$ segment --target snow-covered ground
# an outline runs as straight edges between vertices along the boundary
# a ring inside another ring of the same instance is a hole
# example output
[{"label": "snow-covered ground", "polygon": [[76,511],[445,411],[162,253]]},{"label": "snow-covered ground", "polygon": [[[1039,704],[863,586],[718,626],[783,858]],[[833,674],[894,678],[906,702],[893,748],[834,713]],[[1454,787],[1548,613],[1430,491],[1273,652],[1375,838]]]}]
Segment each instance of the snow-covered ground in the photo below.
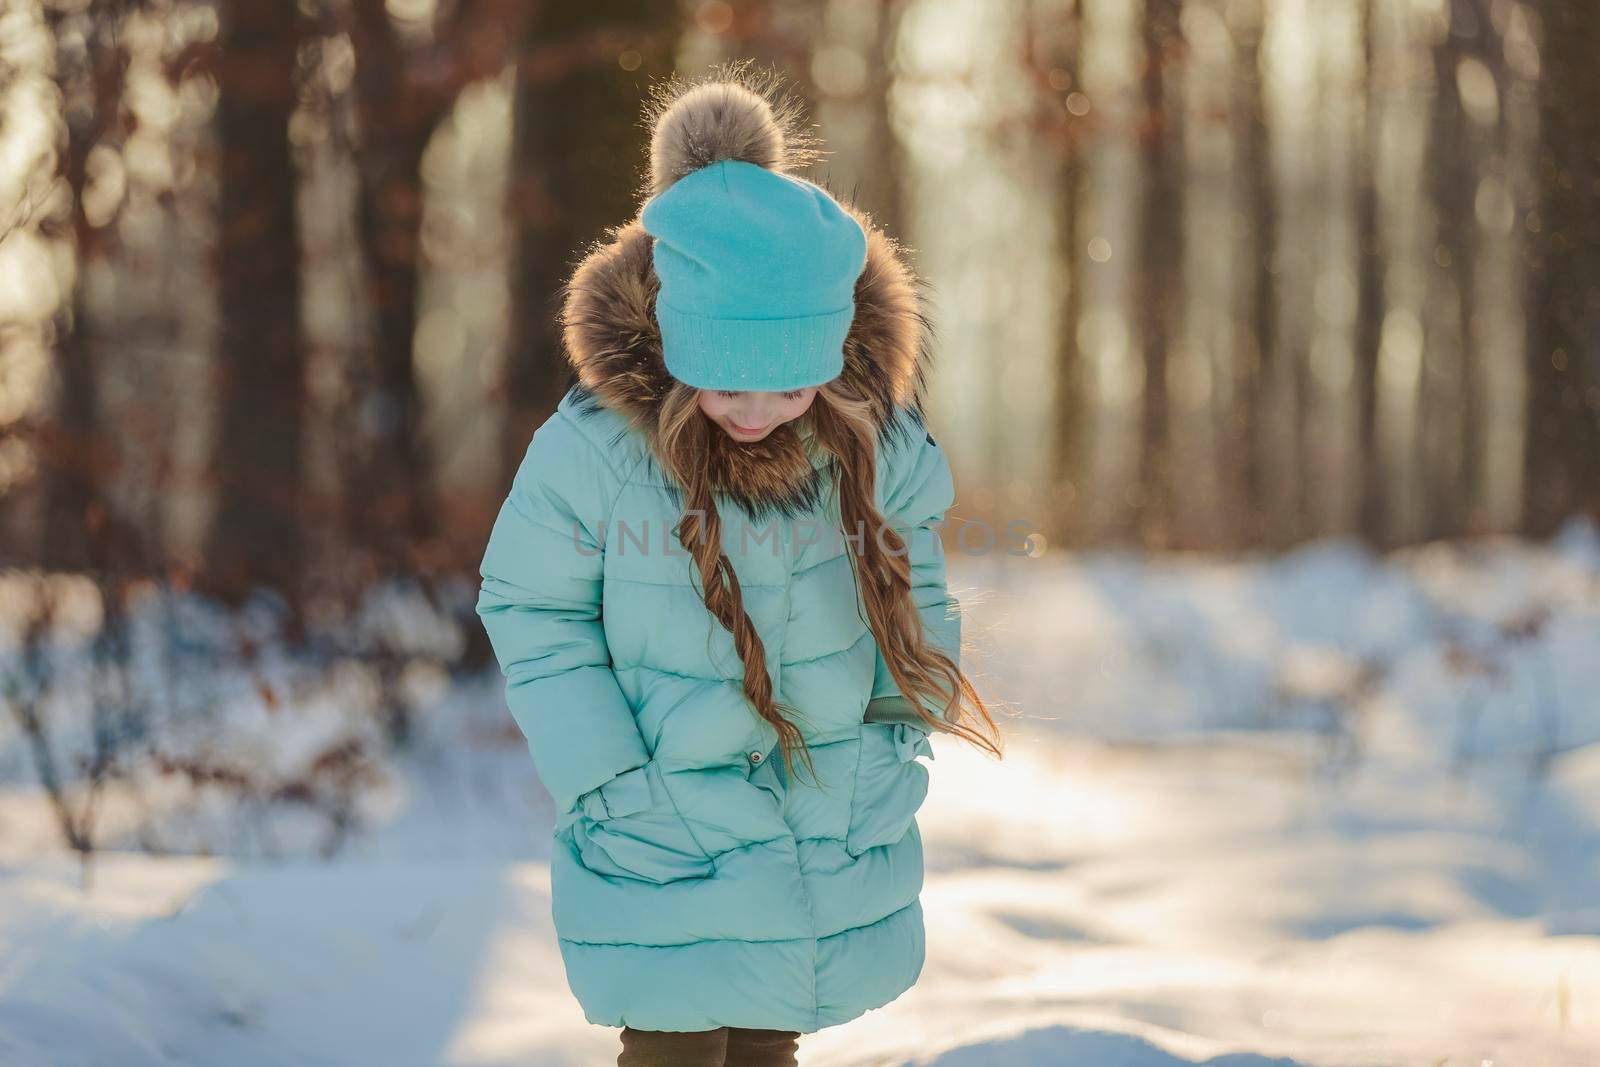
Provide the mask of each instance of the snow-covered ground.
[{"label": "snow-covered ground", "polygon": [[[1182,1064],[1593,1067],[1600,1048],[1600,536],[1577,525],[1548,547],[1506,542],[1427,546],[1379,561],[1339,541],[1264,560],[1143,559],[1109,553],[1031,558],[950,556],[952,584],[966,606],[969,668],[1007,731],[1003,762],[939,737],[921,826],[927,853],[928,962],[918,985],[890,1006],[801,1041],[802,1064],[1163,1067]],[[498,676],[418,686],[427,701],[414,751],[363,791],[365,828],[326,861],[309,854],[266,861],[237,834],[220,856],[152,856],[126,846],[98,855],[85,891],[77,862],[50,845],[49,809],[25,779],[18,737],[0,734],[0,965],[0,1065],[97,1065],[576,1065],[614,1062],[617,1031],[586,1025],[565,986],[548,916],[548,799],[503,725]],[[299,711],[241,712],[241,747],[259,752]],[[203,839],[204,819],[184,808],[185,832]]]}]

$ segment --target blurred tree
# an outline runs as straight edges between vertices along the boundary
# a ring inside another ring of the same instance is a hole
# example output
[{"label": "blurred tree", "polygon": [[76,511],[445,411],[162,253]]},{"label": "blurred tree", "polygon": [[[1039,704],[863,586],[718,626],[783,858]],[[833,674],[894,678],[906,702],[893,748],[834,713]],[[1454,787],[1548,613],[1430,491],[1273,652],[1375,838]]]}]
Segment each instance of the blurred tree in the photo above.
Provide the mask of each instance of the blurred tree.
[{"label": "blurred tree", "polygon": [[894,235],[908,232],[903,193],[907,157],[895,132],[891,106],[893,82],[899,71],[895,53],[908,0],[886,0],[866,5],[853,0],[826,0],[821,5],[821,34],[810,62],[811,78],[806,88],[814,92],[816,123],[830,132],[831,155],[826,156],[825,184],[871,214],[877,226]]},{"label": "blurred tree", "polygon": [[514,232],[510,341],[504,379],[506,410],[503,483],[508,484],[535,425],[553,410],[572,378],[561,353],[558,321],[561,286],[586,250],[604,231],[637,214],[647,176],[647,132],[640,118],[650,79],[671,73],[679,19],[673,4],[621,0],[607,4],[545,4],[526,22],[518,48],[508,213]]},{"label": "blurred tree", "polygon": [[[417,572],[448,533],[470,547],[475,523],[442,518],[422,410],[444,420],[473,407],[469,385],[432,407],[416,362],[420,291],[455,264],[424,261],[422,221],[429,202],[479,221],[483,184],[424,185],[423,162],[469,85],[514,69],[510,179],[503,207],[512,227],[503,463],[511,465],[570,380],[558,337],[561,286],[587,248],[640,207],[646,171],[641,107],[658,76],[757,63],[793,85],[828,132],[821,176],[851,200],[869,188],[880,224],[902,233],[898,136],[923,128],[910,110],[961,101],[987,136],[1003,138],[1006,103],[975,92],[974,62],[993,62],[998,22],[941,49],[928,70],[897,67],[901,15],[912,33],[942,32],[912,0],[687,0],[680,4],[535,5],[526,0],[309,0],[265,7],[228,0],[42,0],[13,24],[50,34],[52,47],[0,74],[0,86],[55,82],[55,151],[28,156],[22,207],[17,229],[76,256],[60,305],[20,316],[53,355],[49,409],[21,416],[41,429],[6,484],[35,488],[20,516],[41,561],[110,572],[152,567],[172,515],[194,530],[215,505],[200,585],[233,598],[259,583],[292,593],[305,576],[337,568],[357,588],[377,573]],[[1449,0],[1408,15],[1376,0],[1347,0],[1328,15],[1354,35],[1320,33],[1261,0],[1148,0],[1127,14],[1070,0],[1028,0],[1019,63],[1034,87],[1033,141],[1058,177],[1030,209],[1052,212],[1060,246],[1055,424],[1055,530],[1093,498],[1115,503],[1116,519],[1073,539],[1129,535],[1152,547],[1282,545],[1343,530],[1343,503],[1355,503],[1353,525],[1380,546],[1511,526],[1520,501],[1523,532],[1546,534],[1577,509],[1600,510],[1600,122],[1593,113],[1600,13],[1551,0]],[[1097,315],[1124,315],[1145,375],[1084,375],[1084,299]],[[1223,242],[1238,275],[1205,290],[1232,300],[1228,316],[1182,321],[1202,292],[1183,273],[1185,231]],[[1231,62],[1230,101],[1181,97],[1186,33],[1216,70]],[[1125,175],[1126,139],[1102,133],[1120,90],[1138,100],[1136,181],[1088,182],[1086,174]],[[192,421],[150,410],[148,399],[214,364],[218,382],[171,395],[217,405]],[[1077,283],[1088,240],[1109,226],[1119,242],[1088,292]],[[500,145],[501,129],[448,128],[464,152]],[[213,241],[217,304],[168,296],[211,291],[196,249]],[[305,510],[303,489],[326,486],[346,523]],[[210,446],[214,473],[191,495],[190,457]],[[1106,87],[1106,109],[1081,96],[1085,68]],[[363,292],[347,302],[311,285],[353,280]],[[1226,120],[1230,130],[1186,141],[1185,124]],[[470,337],[492,333],[494,301],[480,302]],[[970,468],[1010,493],[1016,470]],[[1186,382],[1211,389],[1206,411],[1188,408]],[[1319,482],[1358,498],[1319,508]],[[1343,333],[1345,282],[1354,283],[1353,334]],[[330,339],[331,357],[309,360],[307,336]],[[125,448],[106,449],[102,425],[115,419]],[[960,284],[950,313],[986,296]],[[1131,257],[1121,237],[1131,217],[1141,235]],[[143,93],[141,78],[166,68],[166,85]],[[1190,368],[1189,338],[1215,358]],[[1526,329],[1527,360],[1505,339]],[[1498,299],[1501,278],[1516,278],[1517,295]],[[929,77],[951,95],[922,94]]]},{"label": "blurred tree", "polygon": [[[109,519],[103,483],[112,466],[99,419],[101,348],[87,298],[86,274],[114,239],[116,212],[101,212],[91,219],[85,203],[91,153],[108,138],[120,138],[125,116],[121,106],[128,56],[119,36],[129,3],[118,0],[93,0],[86,4],[47,3],[42,10],[55,51],[54,80],[60,103],[64,144],[56,155],[58,180],[65,188],[59,225],[75,257],[72,286],[55,314],[54,391],[52,411],[41,422],[39,442],[44,509],[38,561],[49,568],[99,570],[105,563]],[[47,221],[41,230],[48,235],[56,228]]]},{"label": "blurred tree", "polygon": [[1455,174],[1458,248],[1452,252],[1457,300],[1455,309],[1461,341],[1458,350],[1461,399],[1461,438],[1459,442],[1458,498],[1446,529],[1446,536],[1485,532],[1483,505],[1488,471],[1485,453],[1490,434],[1487,394],[1490,387],[1490,363],[1496,354],[1485,349],[1483,319],[1478,306],[1479,276],[1484,272],[1486,255],[1482,205],[1485,183],[1504,166],[1507,106],[1504,93],[1509,82],[1504,41],[1492,23],[1490,0],[1454,0],[1451,33],[1458,55],[1450,73],[1455,85],[1458,150],[1449,166]]},{"label": "blurred tree", "polygon": [[1600,109],[1593,105],[1600,95],[1600,6],[1556,0],[1539,0],[1541,71],[1539,90],[1540,137],[1535,167],[1539,203],[1528,226],[1534,239],[1529,244],[1527,463],[1524,529],[1537,536],[1547,535],[1576,510],[1600,519]]},{"label": "blurred tree", "polygon": [[1383,270],[1387,261],[1380,221],[1376,170],[1379,156],[1380,102],[1389,98],[1377,90],[1376,0],[1357,0],[1362,61],[1359,76],[1362,106],[1352,110],[1354,125],[1351,134],[1357,148],[1351,154],[1356,203],[1356,308],[1353,363],[1357,428],[1358,530],[1371,544],[1388,544],[1383,488],[1385,459],[1378,427],[1379,356],[1384,312]]},{"label": "blurred tree", "polygon": [[359,487],[359,505],[350,510],[350,528],[357,544],[376,555],[384,568],[409,569],[414,564],[405,551],[434,534],[438,511],[427,493],[432,474],[414,358],[421,269],[421,228],[425,195],[421,172],[423,153],[465,86],[503,71],[528,10],[525,0],[460,0],[446,9],[434,9],[424,35],[411,25],[404,35],[386,0],[352,0],[347,15],[356,58],[355,90],[359,122],[358,230],[372,315],[370,380],[360,382],[365,402],[377,417],[362,422],[369,435],[350,484]]},{"label": "blurred tree", "polygon": [[[719,66],[724,69],[756,67],[765,78],[784,80],[795,94],[815,105],[822,95],[812,73],[825,32],[822,23],[831,0],[688,0],[682,6],[687,19],[676,57],[676,69],[688,74]],[[882,6],[899,6],[900,0],[883,0]]]},{"label": "blurred tree", "polygon": [[1030,0],[1031,13],[1023,63],[1035,86],[1038,142],[1048,147],[1058,168],[1058,192],[1051,202],[1059,248],[1057,265],[1062,274],[1057,305],[1055,417],[1051,468],[1055,473],[1043,520],[1047,535],[1073,541],[1087,533],[1079,506],[1090,471],[1092,412],[1092,382],[1080,348],[1078,327],[1083,308],[1080,245],[1083,235],[1080,223],[1087,194],[1087,156],[1096,118],[1082,84],[1084,33],[1083,9],[1080,0]]},{"label": "blurred tree", "polygon": [[1276,273],[1277,217],[1271,136],[1261,51],[1267,16],[1265,0],[1248,0],[1232,11],[1228,24],[1234,31],[1234,47],[1239,56],[1237,88],[1240,198],[1248,215],[1248,258],[1239,332],[1240,344],[1233,386],[1232,461],[1225,464],[1236,472],[1236,493],[1240,504],[1238,522],[1241,543],[1256,545],[1267,543],[1274,528],[1266,502],[1269,482],[1267,467],[1270,459],[1269,374],[1276,363],[1277,309]]},{"label": "blurred tree", "polygon": [[1467,154],[1470,133],[1459,83],[1459,68],[1472,51],[1480,51],[1488,27],[1471,0],[1447,0],[1442,9],[1440,39],[1431,47],[1434,87],[1426,165],[1434,232],[1434,261],[1429,266],[1428,314],[1425,326],[1424,362],[1417,417],[1421,429],[1426,498],[1423,505],[1423,536],[1444,537],[1461,529],[1471,472],[1466,462],[1473,452],[1474,341],[1470,327],[1472,262],[1475,249],[1475,200],[1479,157]]},{"label": "blurred tree", "polygon": [[1180,26],[1182,0],[1146,0],[1142,29],[1143,56],[1140,79],[1142,102],[1140,137],[1144,166],[1140,213],[1140,243],[1133,306],[1143,350],[1144,368],[1140,465],[1133,506],[1134,526],[1142,544],[1153,549],[1171,548],[1182,533],[1174,527],[1172,444],[1167,376],[1170,346],[1181,321],[1183,210],[1183,176],[1181,126],[1173,121],[1181,83],[1183,41]]},{"label": "blurred tree", "polygon": [[217,360],[218,432],[211,459],[217,503],[199,587],[227,601],[237,601],[258,584],[278,590],[296,607],[306,560],[300,512],[305,424],[305,343],[301,319],[300,252],[296,207],[298,178],[290,141],[290,121],[295,109],[297,56],[304,29],[296,4],[219,0],[219,54],[213,70],[217,79],[218,227],[215,250],[220,326]]}]

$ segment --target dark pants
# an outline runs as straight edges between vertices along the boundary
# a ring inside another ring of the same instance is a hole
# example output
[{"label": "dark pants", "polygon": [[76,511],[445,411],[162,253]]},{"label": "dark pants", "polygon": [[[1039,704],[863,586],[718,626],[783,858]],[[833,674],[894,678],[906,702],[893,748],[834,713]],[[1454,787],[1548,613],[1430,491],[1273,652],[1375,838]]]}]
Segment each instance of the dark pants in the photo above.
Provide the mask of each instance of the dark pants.
[{"label": "dark pants", "polygon": [[795,1067],[799,1032],[790,1031],[724,1027],[708,1031],[659,1031],[637,1030],[625,1026],[621,1033],[622,1050],[617,1061],[618,1067]]}]

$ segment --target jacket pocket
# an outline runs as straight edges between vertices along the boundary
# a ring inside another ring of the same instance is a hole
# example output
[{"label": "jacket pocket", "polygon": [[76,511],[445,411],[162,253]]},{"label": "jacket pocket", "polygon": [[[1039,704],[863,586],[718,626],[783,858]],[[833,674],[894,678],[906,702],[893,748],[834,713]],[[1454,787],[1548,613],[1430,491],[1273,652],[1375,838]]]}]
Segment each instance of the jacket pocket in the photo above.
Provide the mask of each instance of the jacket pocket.
[{"label": "jacket pocket", "polygon": [[845,847],[850,856],[859,856],[872,848],[895,843],[905,835],[925,799],[929,786],[928,768],[917,760],[918,755],[934,758],[928,730],[907,722],[884,722],[868,721],[863,723],[850,821]]},{"label": "jacket pocket", "polygon": [[660,884],[709,876],[715,868],[667,793],[658,765],[653,760],[618,776],[579,797],[579,806],[557,829],[568,829],[583,866],[595,874]]}]

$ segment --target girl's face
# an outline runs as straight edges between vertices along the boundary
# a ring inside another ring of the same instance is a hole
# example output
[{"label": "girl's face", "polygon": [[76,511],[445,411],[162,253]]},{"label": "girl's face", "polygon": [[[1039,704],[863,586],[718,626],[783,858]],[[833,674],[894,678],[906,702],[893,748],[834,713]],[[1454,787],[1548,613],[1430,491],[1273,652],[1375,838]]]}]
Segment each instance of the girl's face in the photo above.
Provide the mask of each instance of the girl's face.
[{"label": "girl's face", "polygon": [[803,389],[783,392],[757,391],[698,390],[698,399],[701,410],[736,441],[751,442],[761,440],[779,426],[804,414],[812,403],[818,387],[812,386]]}]

